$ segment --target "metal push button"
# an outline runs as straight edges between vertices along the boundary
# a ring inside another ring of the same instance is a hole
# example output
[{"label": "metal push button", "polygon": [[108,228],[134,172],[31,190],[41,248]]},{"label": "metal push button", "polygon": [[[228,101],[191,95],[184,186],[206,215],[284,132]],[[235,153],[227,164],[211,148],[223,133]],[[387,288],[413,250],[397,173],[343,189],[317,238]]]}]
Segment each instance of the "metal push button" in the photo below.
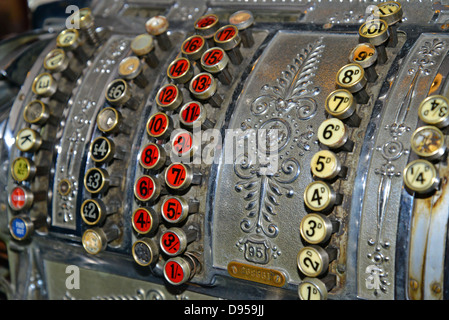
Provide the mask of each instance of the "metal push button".
[{"label": "metal push button", "polygon": [[336,282],[336,276],[332,274],[329,274],[324,277],[319,279],[317,278],[305,277],[302,281],[298,286],[298,294],[300,300],[327,300],[328,296],[328,292],[335,286]]},{"label": "metal push button", "polygon": [[185,198],[178,196],[167,196],[163,201],[160,207],[161,214],[163,218],[166,222],[174,224],[182,222],[187,218],[189,214],[198,212],[199,206],[199,201],[192,199],[186,200]]},{"label": "metal push button", "polygon": [[135,261],[139,265],[144,267],[149,266],[157,261],[159,254],[159,248],[156,242],[149,238],[142,238],[136,241],[135,241],[132,247],[132,254]]},{"label": "metal push button", "polygon": [[164,148],[157,144],[153,143],[149,143],[142,149],[138,157],[140,165],[145,169],[150,170],[158,170],[162,168],[166,164],[168,159]]},{"label": "metal push button", "polygon": [[307,186],[304,192],[304,202],[307,208],[313,211],[327,213],[332,211],[333,207],[342,203],[342,197],[339,193],[338,195],[329,184],[323,181],[314,181]]},{"label": "metal push button", "polygon": [[99,41],[99,37],[95,30],[94,19],[93,15],[90,8],[83,8],[78,11],[72,14],[69,18],[71,21],[72,25],[77,25],[80,29],[86,36],[91,44],[98,45]]},{"label": "metal push button", "polygon": [[26,105],[24,109],[23,116],[24,120],[28,123],[36,125],[41,125],[50,124],[55,125],[59,122],[57,118],[51,114],[46,104],[45,104],[40,100],[33,100]]},{"label": "metal push button", "polygon": [[139,101],[133,97],[132,92],[130,87],[125,80],[121,79],[115,79],[109,83],[105,92],[105,97],[108,102],[115,107],[119,107],[123,106],[132,110],[136,110],[139,105]]},{"label": "metal push button", "polygon": [[189,165],[181,163],[173,163],[169,165],[165,172],[165,184],[170,188],[176,190],[184,190],[188,188],[192,185],[197,185],[201,183],[202,176],[200,172],[194,168]]},{"label": "metal push button", "polygon": [[35,152],[39,150],[51,150],[53,144],[48,141],[43,140],[40,134],[36,131],[32,129],[28,128],[24,128],[19,131],[16,137],[16,146],[20,151],[25,152]]},{"label": "metal push button", "polygon": [[215,33],[219,28],[219,18],[214,14],[208,14],[201,17],[194,23],[194,27],[196,34],[200,35],[208,41],[210,46],[213,46],[214,42],[213,43],[213,38]]},{"label": "metal push button", "polygon": [[84,177],[84,185],[87,192],[94,194],[101,194],[106,192],[109,188],[113,187],[117,187],[120,183],[121,177],[109,174],[107,170],[102,168],[90,168],[86,173]]},{"label": "metal push button", "polygon": [[377,60],[379,64],[383,64],[388,60],[387,53],[385,47],[385,43],[389,38],[389,33],[388,24],[384,20],[378,19],[371,19],[362,24],[362,25],[359,29],[359,33],[360,39],[364,42],[368,42],[374,45],[378,54]]},{"label": "metal push button", "polygon": [[148,80],[143,73],[143,66],[139,58],[134,56],[130,56],[122,60],[119,66],[118,72],[121,77],[129,81],[133,81],[135,84],[141,88],[145,88],[148,84]]},{"label": "metal push button", "polygon": [[133,228],[137,233],[145,235],[151,235],[155,233],[158,228],[160,222],[159,215],[151,208],[139,208],[134,211],[132,218],[132,224]]},{"label": "metal push button", "polygon": [[205,39],[200,35],[193,35],[185,40],[182,45],[181,48],[182,55],[192,61],[195,61],[201,58],[201,57],[206,50],[207,48],[207,43]]},{"label": "metal push button", "polygon": [[87,199],[82,203],[81,208],[81,216],[83,220],[86,224],[90,226],[97,225],[101,225],[106,219],[106,217],[115,213],[119,211],[119,204],[113,205],[110,204],[106,205],[102,200],[98,199]]},{"label": "metal push button", "polygon": [[250,27],[254,25],[254,17],[251,11],[246,10],[242,10],[234,13],[229,17],[229,23],[236,26],[238,28],[242,43],[242,45],[246,48],[252,47],[254,44],[254,38]]},{"label": "metal push button", "polygon": [[173,136],[171,143],[171,148],[173,155],[183,158],[189,158],[193,156],[198,149],[198,144],[192,133],[188,131],[182,129]]},{"label": "metal push button", "polygon": [[437,128],[433,126],[424,126],[415,130],[411,138],[411,147],[413,151],[419,156],[426,159],[431,161],[441,159],[446,153],[447,148],[445,142],[445,137],[443,133]]},{"label": "metal push button", "polygon": [[194,71],[192,65],[188,59],[184,57],[181,57],[171,62],[167,69],[167,76],[176,83],[181,84],[185,84],[189,81],[190,81],[194,74]]},{"label": "metal push button", "polygon": [[183,101],[183,97],[182,93],[179,89],[175,84],[167,84],[162,86],[158,92],[156,96],[156,102],[160,109],[165,110],[175,110],[181,105]]},{"label": "metal push button", "polygon": [[118,133],[129,134],[131,129],[128,125],[124,123],[123,118],[120,112],[116,109],[109,107],[105,107],[107,108],[102,109],[97,116],[97,125],[99,130],[106,134],[120,134]]},{"label": "metal push button", "polygon": [[336,258],[338,253],[336,248],[328,248],[324,249],[319,246],[315,245],[311,245],[302,248],[299,252],[297,256],[297,265],[299,269],[305,276],[310,277],[317,277],[325,273],[328,269],[330,263]]},{"label": "metal push button", "polygon": [[330,149],[343,151],[350,152],[353,150],[354,144],[349,138],[349,131],[346,125],[340,120],[336,118],[330,118],[323,121],[319,127],[317,132],[317,136],[320,143]]},{"label": "metal push button", "polygon": [[214,41],[216,45],[226,51],[231,61],[235,65],[239,65],[243,61],[243,57],[240,50],[240,46],[241,40],[237,27],[233,25],[228,25],[219,29],[214,35]]},{"label": "metal push button", "polygon": [[312,157],[310,165],[313,176],[318,179],[331,180],[337,177],[345,177],[347,173],[347,167],[341,165],[341,163],[337,156],[332,151],[326,150],[320,150]]},{"label": "metal push button", "polygon": [[301,221],[300,228],[300,234],[304,240],[311,244],[318,244],[327,242],[330,238],[332,234],[338,230],[338,222],[330,220],[329,218],[324,215],[320,213],[310,213],[303,217]]},{"label": "metal push button", "polygon": [[377,60],[377,51],[374,45],[370,43],[360,43],[352,50],[349,56],[349,61],[352,63],[358,63],[364,68],[367,81],[371,83],[376,81],[378,77],[375,67]]},{"label": "metal push button", "polygon": [[163,270],[164,277],[170,284],[175,285],[180,285],[188,281],[193,278],[200,266],[198,260],[192,255],[187,252],[184,256],[180,256],[171,258],[166,261]]},{"label": "metal push button", "polygon": [[356,99],[359,104],[364,104],[368,103],[370,96],[366,93],[365,88],[367,81],[363,67],[356,63],[352,63],[344,66],[337,72],[336,81],[337,88],[345,89],[352,93]]},{"label": "metal push button", "polygon": [[23,157],[18,157],[13,160],[11,167],[11,174],[15,181],[19,182],[32,180],[34,177],[39,176],[45,175],[49,173],[49,166],[36,166],[34,162],[30,159]]},{"label": "metal push button", "polygon": [[67,101],[71,93],[62,92],[58,87],[57,81],[53,77],[50,73],[42,73],[35,78],[32,85],[32,89],[33,93],[39,96],[52,98],[58,101],[63,103]]},{"label": "metal push button", "polygon": [[427,160],[422,159],[418,159],[411,162],[406,166],[404,170],[403,177],[406,189],[410,191],[419,195],[428,195],[432,193],[438,189],[440,182],[440,180],[438,172],[433,164]]},{"label": "metal push button", "polygon": [[84,249],[90,254],[95,255],[105,250],[108,244],[118,238],[120,234],[120,231],[118,227],[114,225],[102,228],[98,227],[94,227],[86,230],[83,234],[82,238],[82,242]]},{"label": "metal push button", "polygon": [[389,27],[390,35],[389,41],[387,45],[389,47],[394,47],[398,44],[397,31],[397,25],[401,22],[403,14],[402,7],[400,3],[395,1],[387,1],[389,2],[382,3],[377,5],[378,9],[373,11],[373,15],[383,20],[387,23]]},{"label": "metal push button", "polygon": [[348,90],[344,89],[337,89],[329,94],[325,102],[325,109],[328,114],[341,120],[348,125],[352,127],[356,127],[360,125],[361,119],[355,111],[356,111],[357,104],[352,94]]},{"label": "metal push button", "polygon": [[158,179],[151,175],[144,175],[139,177],[136,181],[134,185],[134,194],[137,200],[141,202],[154,202],[161,194],[165,194],[166,192],[161,185]]},{"label": "metal push button", "polygon": [[160,140],[165,139],[169,137],[173,129],[173,122],[172,118],[163,112],[159,112],[154,114],[148,119],[146,127],[147,134],[152,138]]},{"label": "metal push button", "polygon": [[159,244],[162,251],[167,255],[172,257],[177,256],[183,253],[186,249],[188,244],[192,242],[197,239],[198,235],[198,230],[191,228],[186,228],[186,229],[174,227],[169,229],[162,233]]},{"label": "metal push button", "polygon": [[195,101],[192,101],[187,103],[182,106],[179,113],[180,117],[179,118],[181,123],[184,127],[188,129],[192,129],[196,127],[200,127],[201,129],[205,130],[213,128],[215,124],[207,118],[207,111],[205,107],[200,103]]},{"label": "metal push button", "polygon": [[217,81],[211,74],[204,72],[206,73],[200,73],[193,78],[190,83],[189,89],[195,99],[206,101],[212,106],[218,108],[222,105],[223,99],[217,91]]},{"label": "metal push button", "polygon": [[167,34],[168,26],[169,28],[169,23],[166,17],[158,15],[153,17],[146,22],[145,27],[147,32],[151,35],[155,37],[160,48],[164,51],[168,51],[172,46],[172,44]]},{"label": "metal push button", "polygon": [[131,43],[131,49],[138,57],[143,59],[147,63],[150,68],[156,68],[159,64],[159,60],[156,55],[154,49],[155,49],[154,44],[153,37],[148,34],[141,34],[136,36]]},{"label": "metal push button", "polygon": [[74,57],[82,64],[85,64],[89,57],[85,50],[83,48],[83,42],[79,33],[76,29],[66,29],[61,31],[56,40],[57,47],[61,48],[67,52],[72,52]]},{"label": "metal push button", "polygon": [[427,124],[436,126],[441,129],[449,125],[449,100],[445,96],[439,95],[433,95],[424,99],[421,103],[418,109],[418,115],[421,120]]},{"label": "metal push button", "polygon": [[125,155],[125,151],[121,146],[117,147],[114,142],[114,141],[105,137],[98,137],[91,143],[90,148],[90,157],[94,162],[99,163],[107,163],[115,159],[123,159]]},{"label": "metal push button", "polygon": [[45,217],[33,218],[23,215],[18,216],[14,217],[10,220],[9,227],[10,233],[12,237],[16,240],[21,241],[28,239],[32,236],[35,230],[43,227],[46,223]]},{"label": "metal push button", "polygon": [[227,55],[223,49],[217,47],[213,47],[204,53],[201,59],[201,65],[204,70],[216,76],[221,83],[225,85],[231,84],[232,80],[232,76],[229,71],[228,65],[229,59]]},{"label": "metal push button", "polygon": [[70,81],[74,81],[78,78],[76,72],[71,69],[70,64],[70,60],[67,56],[64,50],[57,48],[49,52],[44,59],[43,65],[45,69],[51,73],[61,73],[63,77]]},{"label": "metal push button", "polygon": [[8,202],[11,209],[15,211],[22,211],[30,209],[32,207],[33,203],[47,200],[47,192],[43,191],[34,192],[29,189],[25,187],[16,185],[12,189],[9,194],[8,198]]}]

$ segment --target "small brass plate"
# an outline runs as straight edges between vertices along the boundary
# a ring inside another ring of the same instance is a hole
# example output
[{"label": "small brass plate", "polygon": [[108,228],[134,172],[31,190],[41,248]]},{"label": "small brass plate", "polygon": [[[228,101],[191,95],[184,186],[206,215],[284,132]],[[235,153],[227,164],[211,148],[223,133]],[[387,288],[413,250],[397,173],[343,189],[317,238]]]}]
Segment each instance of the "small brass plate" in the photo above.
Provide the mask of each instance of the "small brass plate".
[{"label": "small brass plate", "polygon": [[279,271],[267,268],[260,267],[238,262],[232,261],[227,266],[228,273],[232,276],[236,278],[255,282],[272,286],[278,287],[282,287],[285,283],[286,279],[284,274]]}]

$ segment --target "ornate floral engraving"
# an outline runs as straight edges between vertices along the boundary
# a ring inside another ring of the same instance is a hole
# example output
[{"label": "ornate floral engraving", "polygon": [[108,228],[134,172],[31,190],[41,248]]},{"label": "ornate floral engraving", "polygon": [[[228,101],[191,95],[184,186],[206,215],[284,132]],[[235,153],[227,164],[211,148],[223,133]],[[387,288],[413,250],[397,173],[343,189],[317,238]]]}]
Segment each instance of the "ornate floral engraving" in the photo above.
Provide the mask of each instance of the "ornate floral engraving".
[{"label": "ornate floral engraving", "polygon": [[[416,86],[419,78],[430,74],[430,68],[435,64],[434,57],[440,55],[446,44],[438,39],[433,39],[433,41],[424,43],[419,50],[417,59],[412,61],[413,66],[408,71],[409,75],[413,76],[408,90],[397,110],[394,120],[390,125],[384,126],[390,136],[390,140],[379,146],[376,149],[386,161],[381,167],[375,169],[375,173],[380,176],[378,191],[377,221],[375,237],[368,239],[368,245],[373,247],[373,251],[368,253],[367,256],[374,264],[370,270],[367,274],[371,274],[366,279],[366,289],[374,289],[375,296],[381,292],[386,293],[389,285],[388,274],[384,269],[383,264],[390,260],[388,250],[390,247],[390,240],[386,239],[382,239],[382,233],[387,211],[387,207],[390,197],[392,179],[401,177],[401,168],[397,168],[393,162],[405,155],[408,155],[410,151],[404,148],[404,143],[409,144],[404,137],[404,133],[412,129],[406,125],[406,119],[410,111],[411,103],[416,91]],[[376,282],[376,287],[372,286],[372,281]]]},{"label": "ornate floral engraving", "polygon": [[[235,186],[235,191],[243,195],[244,199],[247,203],[245,207],[245,215],[240,222],[240,229],[248,235],[238,240],[236,245],[244,254],[245,259],[254,263],[265,264],[269,262],[270,258],[277,258],[282,252],[272,241],[280,232],[276,220],[283,197],[291,198],[294,194],[294,190],[291,184],[297,180],[301,171],[297,156],[303,156],[310,148],[311,139],[315,134],[311,125],[307,125],[304,130],[304,122],[314,117],[317,110],[317,104],[314,99],[320,92],[320,88],[314,86],[313,82],[320,59],[325,46],[321,38],[313,43],[309,44],[297,55],[276,80],[274,85],[266,84],[261,88],[260,95],[251,104],[252,117],[245,120],[241,125],[243,133],[255,130],[261,131],[267,130],[267,145],[259,144],[257,152],[262,156],[274,155],[279,162],[269,170],[265,164],[256,161],[245,152],[236,155],[234,163],[234,171],[239,180]],[[250,139],[250,135],[246,134],[245,139]]]}]

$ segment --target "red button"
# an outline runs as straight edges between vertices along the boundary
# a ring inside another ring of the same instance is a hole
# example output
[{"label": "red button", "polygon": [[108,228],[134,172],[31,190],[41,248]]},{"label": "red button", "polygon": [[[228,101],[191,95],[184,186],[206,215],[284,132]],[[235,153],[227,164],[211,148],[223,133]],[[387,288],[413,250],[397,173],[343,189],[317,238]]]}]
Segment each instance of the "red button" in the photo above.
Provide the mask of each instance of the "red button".
[{"label": "red button", "polygon": [[142,208],[138,208],[133,214],[132,221],[133,227],[137,232],[142,234],[146,234],[153,230],[155,227],[155,222],[153,218],[153,216],[149,210]]},{"label": "red button", "polygon": [[157,187],[155,184],[155,182],[152,177],[146,175],[141,177],[136,181],[134,188],[134,193],[137,199],[143,201],[147,201],[151,200],[157,196]]},{"label": "red button", "polygon": [[25,191],[23,188],[19,187],[15,187],[12,191],[10,195],[10,203],[14,210],[20,210],[24,208],[26,201],[26,196]]},{"label": "red button", "polygon": [[167,231],[162,236],[160,242],[163,251],[168,254],[172,256],[176,255],[180,253],[181,243],[181,242],[177,234],[173,232]]}]

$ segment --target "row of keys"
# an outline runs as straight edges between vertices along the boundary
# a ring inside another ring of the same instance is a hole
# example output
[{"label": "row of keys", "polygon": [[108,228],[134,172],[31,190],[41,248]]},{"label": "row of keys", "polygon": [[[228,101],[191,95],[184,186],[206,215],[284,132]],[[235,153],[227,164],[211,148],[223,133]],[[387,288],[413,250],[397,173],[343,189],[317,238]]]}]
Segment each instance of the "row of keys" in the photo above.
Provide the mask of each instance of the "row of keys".
[{"label": "row of keys", "polygon": [[377,80],[378,76],[375,69],[375,64],[382,64],[388,61],[384,45],[390,36],[388,24],[383,20],[378,19],[385,15],[390,16],[393,11],[396,19],[400,20],[402,13],[401,8],[394,3],[379,4],[374,19],[367,20],[359,29],[360,43],[350,52],[349,59],[350,64],[344,66],[337,72],[336,81],[337,89],[328,95],[325,105],[326,112],[331,116],[320,125],[317,134],[320,144],[328,149],[317,152],[311,160],[311,172],[316,180],[308,185],[304,193],[304,200],[306,207],[312,211],[303,218],[300,225],[300,232],[303,239],[310,244],[301,249],[297,257],[297,264],[300,271],[306,276],[297,288],[300,299],[308,300],[317,299],[326,299],[328,292],[335,286],[336,276],[327,272],[330,262],[337,257],[338,253],[337,249],[332,247],[323,248],[319,245],[328,243],[332,234],[338,230],[340,224],[327,216],[332,210],[334,206],[340,204],[342,196],[334,191],[329,183],[346,176],[347,168],[342,166],[336,153],[353,151],[354,144],[349,138],[349,127],[356,127],[360,124],[361,120],[356,111],[357,104],[367,104],[370,96],[365,91],[366,84]]},{"label": "row of keys", "polygon": [[[65,104],[70,95],[70,84],[74,84],[80,73],[71,62],[70,53],[84,64],[89,56],[83,48],[84,39],[90,36],[94,37],[96,33],[92,33],[93,19],[89,8],[84,8],[77,12],[70,18],[72,22],[79,25],[81,34],[75,29],[65,29],[57,36],[55,49],[51,50],[44,58],[43,67],[46,71],[35,77],[32,84],[32,91],[37,97],[26,105],[23,112],[23,118],[25,122],[34,127],[47,125],[56,126],[59,121],[51,112],[48,104],[41,100],[48,98]],[[31,186],[15,185],[8,196],[9,207],[15,212],[23,212],[32,208],[33,204],[47,200],[48,196],[46,191],[34,191]],[[18,183],[32,183],[35,177],[47,175],[50,171],[48,167],[37,164],[30,158],[25,156],[19,156],[11,162],[11,176]],[[31,154],[43,150],[52,150],[53,142],[44,140],[36,129],[27,127],[19,130],[16,136],[16,146],[20,152]],[[22,213],[10,220],[10,233],[15,240],[25,240],[37,229],[46,224],[46,217],[41,215],[30,217]],[[58,81],[59,77],[65,78],[67,82],[64,86]]]},{"label": "row of keys", "polygon": [[411,149],[419,158],[407,164],[404,170],[403,178],[406,189],[420,196],[426,197],[432,195],[440,186],[440,178],[436,165],[447,157],[447,148],[445,140],[445,136],[441,130],[448,126],[448,111],[449,101],[445,96],[437,95],[433,95],[424,99],[421,103],[418,109],[418,113],[419,119],[426,124],[417,128],[413,133],[411,137]]}]

